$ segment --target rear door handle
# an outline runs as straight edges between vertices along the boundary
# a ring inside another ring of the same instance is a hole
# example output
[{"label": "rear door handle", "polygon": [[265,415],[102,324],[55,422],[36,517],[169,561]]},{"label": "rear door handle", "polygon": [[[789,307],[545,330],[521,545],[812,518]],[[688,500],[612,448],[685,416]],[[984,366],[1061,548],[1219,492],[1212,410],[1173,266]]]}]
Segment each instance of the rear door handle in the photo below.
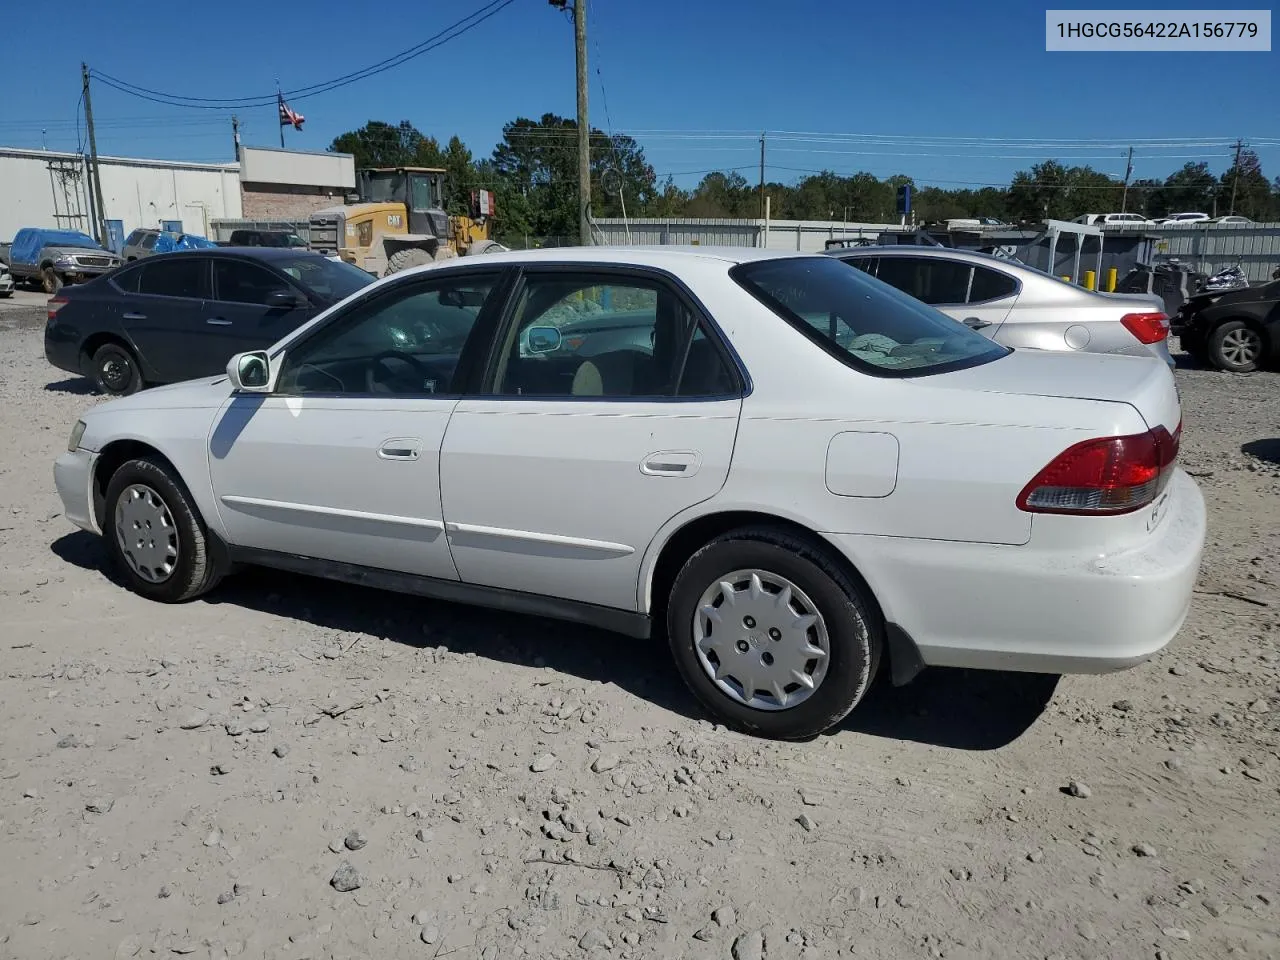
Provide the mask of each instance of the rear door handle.
[{"label": "rear door handle", "polygon": [[146,315],[141,313],[132,312],[123,314],[123,319],[134,321],[146,319]]},{"label": "rear door handle", "polygon": [[209,318],[206,320],[206,324],[222,326],[231,325],[233,321],[218,317],[213,318]]},{"label": "rear door handle", "polygon": [[643,459],[640,465],[640,472],[646,475],[664,477],[686,477],[694,475],[700,466],[700,456],[694,451],[661,451],[650,454]]},{"label": "rear door handle", "polygon": [[393,438],[384,441],[378,450],[378,456],[383,459],[394,460],[417,460],[420,455],[421,440],[414,438]]},{"label": "rear door handle", "polygon": [[975,317],[968,317],[963,320],[964,324],[971,329],[978,330],[991,325],[991,322]]}]

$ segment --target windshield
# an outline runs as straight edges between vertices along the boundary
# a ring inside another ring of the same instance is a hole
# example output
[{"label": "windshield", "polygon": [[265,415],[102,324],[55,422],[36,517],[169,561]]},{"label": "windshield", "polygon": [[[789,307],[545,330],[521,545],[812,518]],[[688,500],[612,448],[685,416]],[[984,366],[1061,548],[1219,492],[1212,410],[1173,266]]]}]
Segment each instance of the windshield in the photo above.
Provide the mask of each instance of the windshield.
[{"label": "windshield", "polygon": [[345,262],[331,260],[319,255],[293,258],[280,258],[274,262],[280,269],[300,283],[309,291],[330,302],[341,300],[373,282],[375,278],[366,271]]},{"label": "windshield", "polygon": [[883,376],[931,374],[980,364],[1006,355],[1009,351],[937,310],[855,268],[828,257],[768,259],[739,265],[730,272],[736,281],[771,310],[843,362],[867,372]]}]

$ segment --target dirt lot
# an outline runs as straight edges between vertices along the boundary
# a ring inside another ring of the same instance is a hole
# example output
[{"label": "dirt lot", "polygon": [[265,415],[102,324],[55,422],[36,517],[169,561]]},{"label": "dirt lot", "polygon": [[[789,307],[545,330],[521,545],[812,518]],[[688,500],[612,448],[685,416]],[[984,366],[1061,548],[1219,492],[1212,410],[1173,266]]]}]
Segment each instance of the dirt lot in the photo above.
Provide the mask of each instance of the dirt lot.
[{"label": "dirt lot", "polygon": [[15,307],[0,313],[0,850],[0,956],[26,959],[154,956],[306,958],[706,957],[1199,958],[1280,957],[1280,376],[1178,371],[1187,420],[1183,463],[1201,479],[1212,523],[1199,592],[1180,639],[1153,662],[1122,675],[1062,679],[933,670],[905,689],[882,688],[835,734],[788,746],[731,734],[702,720],[661,648],[596,632],[263,572],[234,577],[206,600],[171,608],[136,599],[105,576],[101,548],[62,519],[50,468],[79,412],[97,401],[86,385],[45,365],[39,313]]}]

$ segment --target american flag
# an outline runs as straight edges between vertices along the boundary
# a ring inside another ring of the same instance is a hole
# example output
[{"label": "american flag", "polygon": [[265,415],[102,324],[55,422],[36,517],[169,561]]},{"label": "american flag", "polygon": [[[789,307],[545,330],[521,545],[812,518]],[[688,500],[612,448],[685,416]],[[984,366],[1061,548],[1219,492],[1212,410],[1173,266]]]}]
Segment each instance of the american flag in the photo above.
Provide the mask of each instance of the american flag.
[{"label": "american flag", "polygon": [[285,103],[282,93],[278,93],[279,122],[281,126],[292,125],[296,130],[301,130],[305,117],[292,109]]}]

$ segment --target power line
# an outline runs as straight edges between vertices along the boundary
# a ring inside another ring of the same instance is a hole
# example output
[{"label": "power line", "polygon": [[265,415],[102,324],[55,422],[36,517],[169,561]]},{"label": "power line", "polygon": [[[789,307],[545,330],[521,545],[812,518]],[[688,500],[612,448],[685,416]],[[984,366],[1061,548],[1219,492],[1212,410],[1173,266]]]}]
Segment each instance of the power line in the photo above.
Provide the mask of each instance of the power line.
[{"label": "power line", "polygon": [[[362,69],[336,78],[284,92],[284,98],[293,101],[298,101],[329,92],[397,67],[465,34],[512,4],[516,0],[491,0],[493,1],[410,48]],[[91,72],[94,78],[119,91],[141,99],[170,106],[194,109],[218,110],[245,109],[274,105],[277,101],[279,93],[237,98],[205,98],[167,93],[133,84],[95,69]]]}]

